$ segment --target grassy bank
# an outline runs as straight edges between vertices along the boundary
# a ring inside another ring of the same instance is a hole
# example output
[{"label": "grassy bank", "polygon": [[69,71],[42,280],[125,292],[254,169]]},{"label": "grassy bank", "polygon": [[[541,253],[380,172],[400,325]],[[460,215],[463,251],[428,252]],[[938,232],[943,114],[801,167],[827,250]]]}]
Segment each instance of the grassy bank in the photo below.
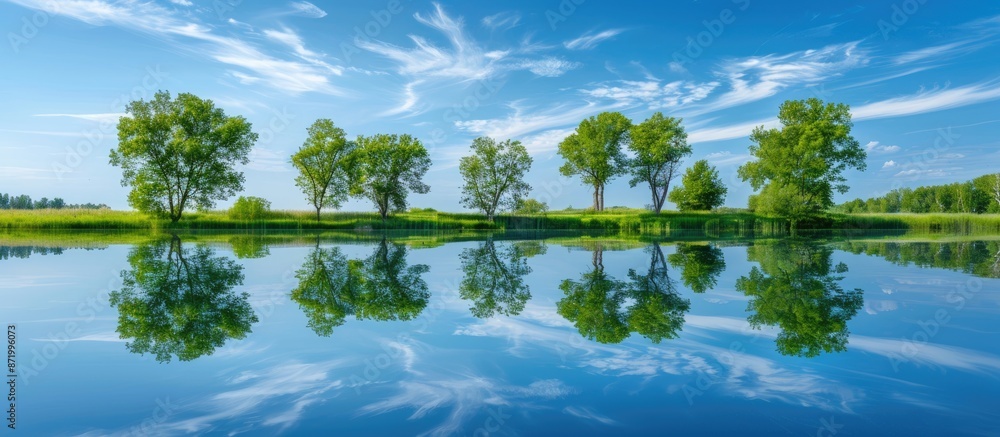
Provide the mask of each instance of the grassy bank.
[{"label": "grassy bank", "polygon": [[[202,230],[293,232],[312,230],[364,231],[369,230],[430,231],[495,231],[566,230],[653,235],[672,235],[684,232],[699,232],[711,237],[730,235],[751,236],[782,236],[790,233],[789,224],[785,219],[766,217],[746,212],[701,212],[693,213],[665,212],[659,215],[632,209],[615,209],[598,213],[586,211],[557,211],[539,215],[500,215],[491,223],[479,214],[418,211],[397,214],[384,221],[375,213],[332,212],[322,214],[318,223],[314,214],[306,211],[273,211],[263,219],[251,221],[230,219],[224,212],[197,212],[188,214],[177,223],[149,217],[136,212],[103,210],[0,210],[0,230],[12,231],[27,230],[173,231]],[[800,222],[800,230],[834,230],[846,232],[861,232],[888,230],[903,232],[1000,234],[1000,215],[949,214],[831,214],[811,221]]]}]

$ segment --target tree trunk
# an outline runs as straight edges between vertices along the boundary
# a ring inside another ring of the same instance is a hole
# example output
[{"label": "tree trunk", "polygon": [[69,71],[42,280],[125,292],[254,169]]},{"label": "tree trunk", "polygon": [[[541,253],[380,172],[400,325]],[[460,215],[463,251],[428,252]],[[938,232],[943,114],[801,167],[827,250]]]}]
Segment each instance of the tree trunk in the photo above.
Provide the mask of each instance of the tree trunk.
[{"label": "tree trunk", "polygon": [[321,209],[322,208],[318,207],[316,209],[316,219],[317,223],[320,223],[321,218],[320,213],[321,215]]},{"label": "tree trunk", "polygon": [[604,185],[602,184],[599,189],[599,196],[598,198],[600,206],[599,211],[603,211],[605,210],[604,199]]},{"label": "tree trunk", "polygon": [[595,185],[594,187],[593,202],[593,209],[596,211],[600,211],[599,193],[600,191],[599,185]]}]

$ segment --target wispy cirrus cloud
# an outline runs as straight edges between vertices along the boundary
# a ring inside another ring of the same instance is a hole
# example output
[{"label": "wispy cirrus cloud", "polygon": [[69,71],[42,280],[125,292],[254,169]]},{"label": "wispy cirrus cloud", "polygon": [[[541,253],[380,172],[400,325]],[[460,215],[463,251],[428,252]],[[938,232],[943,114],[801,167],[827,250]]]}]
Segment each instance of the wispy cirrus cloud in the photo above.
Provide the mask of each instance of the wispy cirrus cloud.
[{"label": "wispy cirrus cloud", "polygon": [[939,88],[921,91],[915,94],[888,99],[852,108],[852,115],[854,120],[866,120],[919,114],[975,104],[1000,99],[1000,82],[992,81],[992,82],[970,85],[954,88]]},{"label": "wispy cirrus cloud", "polygon": [[[116,26],[140,32],[165,41],[183,50],[203,55],[218,62],[243,69],[241,73],[246,79],[255,79],[274,88],[292,93],[317,92],[332,94],[342,94],[341,90],[330,83],[330,76],[340,75],[340,69],[321,61],[309,60],[305,62],[283,59],[265,52],[259,47],[236,37],[218,35],[211,27],[189,19],[154,3],[135,0],[124,0],[113,2],[102,0],[67,0],[56,3],[40,0],[9,0],[18,5],[70,18],[96,26]],[[243,82],[252,84],[253,80],[247,80]]]},{"label": "wispy cirrus cloud", "polygon": [[126,115],[125,113],[104,113],[82,114],[35,114],[36,117],[65,117],[97,122],[117,122],[122,117]]},{"label": "wispy cirrus cloud", "polygon": [[520,23],[521,15],[515,12],[503,12],[484,17],[481,21],[484,26],[493,30],[506,30],[515,27]]},{"label": "wispy cirrus cloud", "polygon": [[306,1],[299,1],[290,3],[292,13],[309,18],[322,18],[328,15],[326,11],[311,3]]},{"label": "wispy cirrus cloud", "polygon": [[625,31],[622,29],[609,29],[597,33],[589,32],[574,39],[566,41],[562,44],[568,49],[573,50],[586,50],[594,48],[602,42],[618,35]]}]

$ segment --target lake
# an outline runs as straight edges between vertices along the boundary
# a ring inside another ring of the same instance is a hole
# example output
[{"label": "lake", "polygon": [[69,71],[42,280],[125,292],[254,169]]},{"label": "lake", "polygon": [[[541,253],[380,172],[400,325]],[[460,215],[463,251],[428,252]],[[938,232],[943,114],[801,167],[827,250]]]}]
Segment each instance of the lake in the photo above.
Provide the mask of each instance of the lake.
[{"label": "lake", "polygon": [[236,235],[230,236],[25,238],[0,244],[2,322],[16,325],[17,429],[23,435],[181,435],[189,433],[259,435],[762,435],[999,435],[1000,421],[1000,239],[967,237],[922,241],[905,238],[662,240],[522,234],[441,236],[357,234],[337,237]]}]

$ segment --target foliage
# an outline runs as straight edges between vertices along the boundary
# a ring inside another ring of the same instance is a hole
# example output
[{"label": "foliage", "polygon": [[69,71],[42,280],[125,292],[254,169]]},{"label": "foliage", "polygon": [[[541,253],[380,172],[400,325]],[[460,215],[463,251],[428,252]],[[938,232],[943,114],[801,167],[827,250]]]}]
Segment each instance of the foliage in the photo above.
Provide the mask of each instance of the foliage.
[{"label": "foliage", "polygon": [[357,144],[347,140],[345,132],[328,119],[318,119],[308,129],[308,135],[303,145],[291,158],[292,163],[299,173],[295,180],[296,185],[302,190],[310,204],[316,209],[316,220],[319,221],[321,209],[325,207],[339,209],[343,202],[347,200],[351,180],[350,175],[350,158]]},{"label": "foliage", "polygon": [[528,154],[527,149],[518,141],[498,141],[488,137],[479,137],[474,140],[471,147],[472,155],[461,158],[459,168],[464,181],[461,202],[465,207],[483,211],[489,220],[493,220],[498,211],[513,209],[530,191],[532,187],[523,180],[532,165],[532,159]]},{"label": "foliage", "polygon": [[847,168],[866,169],[866,153],[850,134],[852,125],[849,107],[843,104],[825,104],[819,99],[811,98],[806,100],[787,101],[781,105],[778,118],[783,127],[766,129],[762,126],[755,128],[750,138],[753,143],[748,150],[757,159],[741,166],[738,171],[741,178],[749,182],[755,190],[762,190],[755,200],[754,211],[789,218],[794,226],[797,221],[816,215],[832,205],[833,190],[844,194],[848,189],[842,174]]},{"label": "foliage", "polygon": [[[557,312],[575,325],[583,337],[603,343],[619,343],[635,332],[657,343],[665,339],[676,338],[683,324],[684,314],[689,308],[690,302],[677,294],[675,281],[669,277],[660,246],[655,243],[650,246],[651,261],[647,272],[640,275],[634,268],[628,271],[629,282],[620,281],[607,274],[604,270],[600,245],[594,248],[593,262],[594,266],[590,272],[584,273],[579,281],[563,280],[559,287],[566,296],[557,303]],[[621,308],[628,299],[634,303],[627,309]]]},{"label": "foliage", "polygon": [[833,266],[831,248],[812,242],[793,242],[783,241],[774,243],[759,243],[747,248],[748,260],[760,263],[759,267],[753,267],[750,273],[737,280],[736,289],[751,298],[747,310],[754,312],[748,318],[749,323],[757,329],[765,325],[778,326],[781,330],[776,340],[777,350],[783,354],[812,357],[824,353],[845,351],[849,334],[847,323],[863,305],[863,291],[859,289],[844,291],[838,284],[848,267],[842,263]]},{"label": "foliage", "polygon": [[499,249],[492,239],[487,239],[474,248],[466,249],[460,254],[461,268],[464,274],[459,290],[461,298],[473,301],[473,305],[470,309],[474,316],[480,318],[490,318],[497,314],[508,316],[519,314],[524,308],[526,302],[531,296],[530,289],[524,282],[524,276],[531,272],[520,246],[515,244],[501,244]]},{"label": "foliage", "polygon": [[698,244],[678,243],[674,254],[669,255],[667,259],[671,266],[681,269],[681,279],[686,286],[696,293],[703,293],[714,288],[717,284],[719,275],[725,270],[724,256],[721,249],[711,244]]},{"label": "foliage", "polygon": [[651,191],[652,209],[655,213],[660,213],[665,202],[671,181],[676,177],[683,158],[693,152],[687,141],[687,135],[681,124],[681,119],[670,117],[664,117],[662,113],[656,112],[651,117],[639,124],[632,126],[630,133],[631,140],[628,147],[636,156],[627,162],[633,178],[629,182],[631,188],[641,183],[648,184]]},{"label": "foliage", "polygon": [[122,338],[131,340],[125,345],[132,353],[152,353],[159,362],[169,362],[174,355],[181,361],[189,361],[204,355],[209,355],[229,339],[242,339],[250,332],[252,324],[259,321],[248,300],[249,293],[236,293],[232,290],[243,283],[242,266],[229,259],[215,256],[215,251],[205,246],[184,249],[179,238],[175,236],[171,240],[137,245],[129,252],[128,261],[132,268],[121,272],[122,284],[121,289],[110,292],[109,302],[119,310],[118,332]]},{"label": "foliage", "polygon": [[914,188],[900,188],[894,189],[882,196],[864,200],[856,199],[830,209],[833,211],[847,213],[955,213],[1000,213],[1000,173],[980,176],[970,181],[953,183],[944,185],[925,186]]},{"label": "foliage", "polygon": [[531,198],[526,198],[520,202],[514,212],[520,215],[530,215],[545,214],[549,208],[547,203]]},{"label": "foliage", "polygon": [[728,190],[719,176],[718,171],[705,160],[700,160],[695,162],[693,166],[687,169],[682,178],[682,185],[676,188],[670,192],[669,199],[676,204],[680,211],[688,211],[711,210],[723,204]]},{"label": "foliage", "polygon": [[238,164],[248,164],[250,151],[259,136],[251,131],[251,125],[242,117],[229,117],[210,100],[205,100],[184,92],[172,100],[168,92],[161,91],[150,101],[141,100],[130,102],[126,107],[127,116],[122,117],[118,124],[119,146],[110,152],[110,164],[122,168],[122,186],[132,186],[127,200],[131,206],[144,213],[167,217],[176,223],[189,205],[204,209],[212,208],[216,201],[225,199],[242,190],[245,175],[233,167]]},{"label": "foliage", "polygon": [[407,206],[407,196],[410,191],[421,194],[429,192],[429,187],[421,181],[431,165],[429,154],[420,141],[409,135],[396,135],[379,134],[369,137],[359,136],[357,140],[357,148],[351,160],[355,165],[353,170],[356,174],[351,194],[367,198],[373,202],[383,220],[387,218],[390,212],[398,212],[405,211]]},{"label": "foliage", "polygon": [[259,197],[251,196],[248,197],[240,196],[233,205],[227,212],[229,218],[236,220],[248,220],[250,221],[261,220],[269,216],[271,204],[270,201]]},{"label": "foliage", "polygon": [[389,242],[384,237],[376,246],[374,251],[367,259],[349,259],[336,247],[327,249],[316,247],[307,257],[306,261],[295,275],[299,282],[291,294],[309,320],[309,327],[322,337],[333,334],[333,329],[343,324],[349,315],[359,320],[411,320],[417,317],[427,305],[430,296],[426,282],[420,277],[430,269],[422,264],[407,266],[407,248],[401,244]]},{"label": "foliage", "polygon": [[614,178],[624,173],[626,160],[621,146],[629,144],[629,131],[631,127],[631,121],[619,112],[605,112],[581,121],[574,133],[565,138],[558,146],[558,152],[566,162],[560,167],[560,173],[565,176],[580,176],[583,182],[594,188],[594,201],[593,206],[596,211],[604,211],[604,186]]}]

